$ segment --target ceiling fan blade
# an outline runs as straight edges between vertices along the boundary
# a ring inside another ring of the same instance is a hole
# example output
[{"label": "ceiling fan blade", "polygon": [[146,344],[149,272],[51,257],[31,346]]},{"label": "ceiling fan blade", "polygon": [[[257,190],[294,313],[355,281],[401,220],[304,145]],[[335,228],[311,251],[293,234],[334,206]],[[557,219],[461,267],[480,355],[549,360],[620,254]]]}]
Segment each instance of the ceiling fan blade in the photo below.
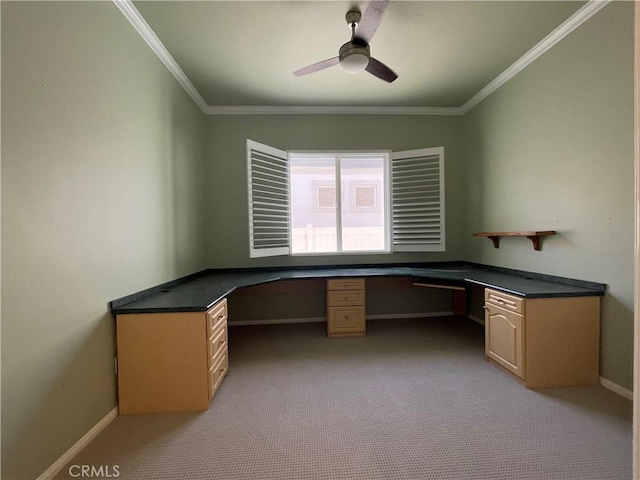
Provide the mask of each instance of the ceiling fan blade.
[{"label": "ceiling fan blade", "polygon": [[390,83],[397,79],[399,77],[392,70],[382,63],[376,59],[370,56],[369,62],[365,70],[370,73],[379,78]]},{"label": "ceiling fan blade", "polygon": [[355,37],[364,40],[368,44],[369,44],[379,25],[384,12],[388,5],[389,0],[371,0],[367,8],[362,16],[361,20],[356,29]]},{"label": "ceiling fan blade", "polygon": [[316,72],[323,69],[339,64],[339,57],[333,57],[313,64],[298,70],[294,72],[294,76],[300,76],[305,75]]}]

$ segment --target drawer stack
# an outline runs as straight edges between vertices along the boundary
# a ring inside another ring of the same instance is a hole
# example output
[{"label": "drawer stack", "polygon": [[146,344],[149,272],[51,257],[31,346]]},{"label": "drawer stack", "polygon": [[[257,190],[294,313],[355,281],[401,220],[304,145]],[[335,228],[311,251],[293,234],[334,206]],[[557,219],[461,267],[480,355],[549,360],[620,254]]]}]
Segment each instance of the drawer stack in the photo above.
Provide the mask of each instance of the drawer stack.
[{"label": "drawer stack", "polygon": [[345,279],[329,279],[327,282],[327,333],[329,337],[362,336],[366,335],[365,308],[365,282],[363,278],[349,278]]},{"label": "drawer stack", "polygon": [[221,383],[228,370],[228,354],[227,343],[228,339],[227,324],[227,301],[225,299],[215,305],[207,312],[208,352],[208,366],[209,370],[208,381],[209,402],[210,401]]},{"label": "drawer stack", "polygon": [[227,302],[224,298],[206,312],[187,312],[122,314],[116,316],[119,414],[206,410],[228,370],[227,339]]}]

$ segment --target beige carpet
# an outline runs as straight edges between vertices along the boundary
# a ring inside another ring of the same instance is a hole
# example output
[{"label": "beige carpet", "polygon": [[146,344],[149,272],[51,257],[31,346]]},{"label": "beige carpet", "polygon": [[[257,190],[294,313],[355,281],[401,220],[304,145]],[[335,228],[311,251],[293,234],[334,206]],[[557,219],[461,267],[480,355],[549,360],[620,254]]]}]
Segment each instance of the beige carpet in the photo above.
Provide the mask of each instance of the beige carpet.
[{"label": "beige carpet", "polygon": [[[482,327],[470,321],[454,318],[433,319],[369,321],[365,338],[327,339],[323,324],[280,325],[234,327],[230,329],[230,371],[207,412],[120,416],[69,465],[117,466],[120,480],[268,479],[631,479],[632,403],[598,386],[573,388],[528,390],[484,360]],[[73,479],[66,467],[56,479]]]}]

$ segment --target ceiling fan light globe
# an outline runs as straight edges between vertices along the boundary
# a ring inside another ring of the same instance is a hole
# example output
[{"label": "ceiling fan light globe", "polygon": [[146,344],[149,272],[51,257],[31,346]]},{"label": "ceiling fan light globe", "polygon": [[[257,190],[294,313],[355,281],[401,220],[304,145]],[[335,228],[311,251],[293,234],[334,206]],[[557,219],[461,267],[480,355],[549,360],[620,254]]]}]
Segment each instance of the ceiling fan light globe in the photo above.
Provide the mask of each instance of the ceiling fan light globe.
[{"label": "ceiling fan light globe", "polygon": [[347,42],[339,49],[339,61],[344,70],[350,73],[357,73],[363,71],[369,63],[370,53],[369,45],[362,45],[351,42]]},{"label": "ceiling fan light globe", "polygon": [[358,73],[364,70],[367,66],[369,62],[369,58],[367,55],[359,53],[354,53],[342,59],[340,63],[343,69],[349,73],[353,74]]}]

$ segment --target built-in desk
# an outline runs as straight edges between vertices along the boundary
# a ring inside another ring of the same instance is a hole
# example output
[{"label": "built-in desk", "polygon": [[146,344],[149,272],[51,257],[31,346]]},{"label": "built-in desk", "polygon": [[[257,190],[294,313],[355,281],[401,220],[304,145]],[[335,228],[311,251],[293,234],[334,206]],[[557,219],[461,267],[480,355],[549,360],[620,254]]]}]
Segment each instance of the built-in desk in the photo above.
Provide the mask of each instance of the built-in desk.
[{"label": "built-in desk", "polygon": [[109,302],[109,308],[114,315],[123,314],[173,312],[204,312],[238,288],[291,279],[324,279],[346,277],[412,277],[415,282],[436,285],[466,287],[474,284],[527,298],[604,296],[606,285],[598,283],[521,271],[460,262],[441,263],[339,266],[268,268],[210,269]]},{"label": "built-in desk", "polygon": [[[485,315],[487,338],[487,358],[524,380],[525,385],[535,387],[596,383],[598,376],[599,348],[599,297],[605,294],[605,284],[459,262],[410,264],[207,270],[112,301],[109,306],[116,319],[117,327],[119,392],[121,413],[136,413],[206,409],[229,368],[226,345],[227,335],[227,310],[226,297],[239,288],[296,279],[362,279],[364,296],[367,279],[379,277],[411,277],[413,285],[452,289],[454,293],[454,313],[465,314],[469,286],[478,285],[506,295],[500,299],[504,304],[492,305]],[[346,322],[332,334],[364,334],[364,327]],[[562,375],[550,376],[538,375],[549,369],[565,370]],[[348,306],[355,312],[362,304],[356,294]],[[501,308],[514,301],[513,311]],[[527,368],[536,361],[536,369]],[[571,363],[564,360],[573,356]],[[490,298],[495,304],[497,296]]]}]

